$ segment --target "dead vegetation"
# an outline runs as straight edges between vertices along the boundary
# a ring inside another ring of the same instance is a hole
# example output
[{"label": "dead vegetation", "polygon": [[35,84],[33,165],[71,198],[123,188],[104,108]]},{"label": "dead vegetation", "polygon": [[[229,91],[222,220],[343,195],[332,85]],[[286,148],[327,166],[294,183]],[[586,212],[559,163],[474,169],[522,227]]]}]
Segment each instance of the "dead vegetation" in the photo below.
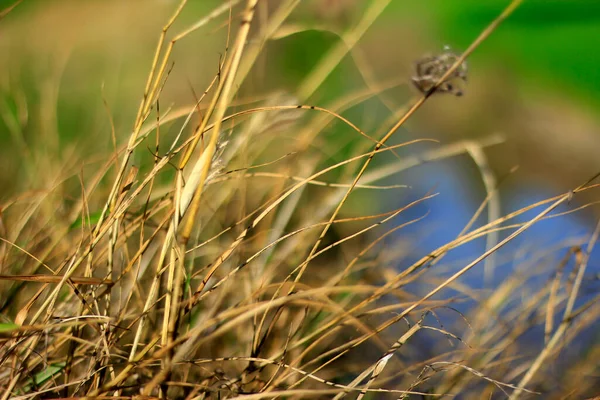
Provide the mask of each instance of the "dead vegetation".
[{"label": "dead vegetation", "polygon": [[[278,1],[268,15],[257,16],[261,0],[227,1],[178,32],[172,26],[186,6],[185,0],[178,5],[162,30],[131,133],[127,136],[111,127],[114,151],[96,158],[62,164],[58,178],[50,185],[6,198],[0,205],[0,239],[2,331],[0,380],[2,399],[59,398],[271,399],[276,398],[434,398],[461,394],[462,398],[525,398],[543,393],[542,398],[581,398],[592,395],[598,382],[598,344],[564,370],[560,359],[580,334],[599,320],[598,294],[580,296],[589,256],[597,241],[598,232],[571,245],[568,254],[543,270],[555,271],[547,284],[531,292],[526,282],[544,271],[532,267],[528,276],[514,274],[487,291],[464,286],[459,278],[537,222],[557,215],[555,210],[581,192],[598,190],[593,179],[568,192],[504,216],[496,216],[477,229],[472,223],[497,196],[491,181],[485,203],[456,239],[408,265],[397,262],[410,251],[396,233],[421,219],[402,219],[404,211],[431,198],[435,192],[388,212],[359,214],[363,209],[348,206],[357,192],[367,199],[379,192],[404,190],[404,185],[384,185],[380,181],[425,162],[470,153],[481,167],[481,150],[503,140],[493,135],[485,140],[436,145],[414,157],[398,156],[399,150],[427,139],[391,145],[390,138],[447,80],[521,2],[516,0],[420,94],[380,124],[378,132],[368,133],[343,116],[345,111],[411,79],[371,84],[369,88],[347,94],[326,105],[309,104],[312,97],[390,1],[372,0],[361,18],[299,84],[297,94],[246,98],[238,93],[271,37],[281,34],[299,1]],[[228,31],[227,42],[209,85],[189,104],[164,105],[160,96],[177,70],[172,63],[173,51],[180,43],[215,22]],[[435,272],[447,252],[468,242],[488,238],[488,250],[447,277]],[[330,124],[339,124],[355,146],[341,154],[338,143],[321,137]],[[533,351],[521,339],[538,328],[543,332]],[[468,315],[461,315],[452,306],[468,299],[477,302]],[[533,209],[537,214],[524,224],[513,220]],[[540,249],[539,259],[557,254],[557,249]],[[389,164],[371,163],[383,154],[391,155]],[[508,232],[503,241],[493,235]]]}]

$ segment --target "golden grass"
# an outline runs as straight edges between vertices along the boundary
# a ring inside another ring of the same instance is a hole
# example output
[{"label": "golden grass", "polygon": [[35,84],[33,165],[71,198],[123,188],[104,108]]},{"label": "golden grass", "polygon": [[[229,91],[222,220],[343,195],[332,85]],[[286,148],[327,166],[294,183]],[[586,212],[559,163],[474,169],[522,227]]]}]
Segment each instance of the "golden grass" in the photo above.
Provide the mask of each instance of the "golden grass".
[{"label": "golden grass", "polygon": [[[592,348],[557,379],[552,366],[561,367],[560,354],[598,319],[597,295],[576,307],[589,256],[595,245],[600,228],[548,269],[556,271],[548,285],[530,293],[526,280],[542,273],[532,268],[527,277],[514,274],[488,291],[464,286],[459,279],[538,221],[558,215],[551,213],[580,192],[597,189],[592,179],[571,191],[503,216],[497,215],[496,183],[487,170],[483,149],[503,141],[499,136],[438,146],[415,157],[399,156],[396,150],[427,139],[388,145],[393,135],[522,1],[514,0],[464,52],[433,87],[377,126],[379,133],[371,136],[341,113],[408,80],[380,83],[370,81],[369,88],[342,96],[327,106],[306,104],[374,22],[391,0],[372,0],[365,13],[298,86],[296,96],[242,97],[238,92],[269,42],[301,3],[296,0],[281,0],[262,21],[257,15],[261,0],[227,1],[180,31],[171,32],[188,3],[181,1],[162,29],[130,135],[126,139],[109,119],[114,151],[59,166],[60,177],[45,188],[10,197],[0,204],[0,246],[2,301],[0,384],[3,398],[159,398],[170,399],[247,398],[427,398],[444,397],[517,399],[542,393],[543,398],[580,398],[593,394],[599,345]],[[408,266],[396,261],[412,253],[393,234],[422,218],[401,221],[404,211],[435,196],[434,192],[392,211],[360,215],[349,205],[355,192],[397,191],[404,185],[382,185],[380,181],[405,169],[460,154],[470,154],[481,169],[489,196],[457,238]],[[216,20],[228,29],[226,48],[205,90],[193,104],[162,107],[161,97],[171,75],[173,53],[178,44]],[[445,279],[436,272],[445,255],[457,246],[486,237],[489,249]],[[340,159],[339,145],[319,136],[333,122],[341,124],[356,146]],[[521,336],[541,326],[545,333],[537,351],[524,351]],[[467,317],[453,311],[452,303],[475,299],[476,305]],[[472,230],[472,224],[488,205],[488,224]],[[543,206],[527,223],[513,223],[516,217]],[[445,313],[456,321],[456,326],[443,326],[438,316]],[[371,163],[387,152],[394,157],[386,164]],[[570,278],[564,279],[569,261],[574,260]],[[427,289],[424,295],[415,290],[414,282]],[[499,231],[511,232],[499,242]],[[461,295],[447,295],[449,288]]]}]

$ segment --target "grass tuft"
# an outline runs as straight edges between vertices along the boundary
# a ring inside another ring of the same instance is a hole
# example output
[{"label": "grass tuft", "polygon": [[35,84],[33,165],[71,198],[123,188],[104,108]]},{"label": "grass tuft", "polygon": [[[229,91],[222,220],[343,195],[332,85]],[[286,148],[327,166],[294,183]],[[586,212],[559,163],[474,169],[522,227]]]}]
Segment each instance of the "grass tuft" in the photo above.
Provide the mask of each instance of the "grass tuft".
[{"label": "grass tuft", "polygon": [[[556,211],[582,192],[598,190],[594,178],[568,192],[501,216],[498,209],[498,182],[489,171],[484,150],[505,140],[501,136],[443,144],[425,138],[395,142],[397,131],[433,96],[448,96],[451,78],[466,79],[465,61],[522,2],[513,0],[464,52],[454,56],[422,91],[366,132],[347,113],[377,98],[389,105],[385,91],[410,84],[410,77],[378,83],[362,60],[357,68],[369,86],[334,97],[327,105],[317,105],[319,92],[391,0],[370,0],[360,18],[300,81],[295,95],[272,92],[256,95],[252,90],[253,71],[260,71],[269,44],[312,28],[293,23],[300,1],[228,1],[208,11],[182,0],[157,32],[158,40],[145,83],[140,83],[140,103],[124,130],[108,97],[100,97],[102,147],[83,140],[74,148],[56,143],[49,127],[33,143],[23,121],[31,119],[17,102],[3,120],[11,130],[25,174],[16,176],[0,202],[0,375],[1,399],[65,398],[126,399],[250,399],[301,398],[412,399],[449,397],[474,398],[586,398],[596,391],[600,345],[591,343],[576,361],[562,358],[599,319],[598,294],[582,293],[582,285],[600,230],[570,246],[562,261],[556,249],[538,249],[538,265],[518,270],[488,288],[470,287],[461,280],[470,270],[485,267],[486,277],[493,276],[493,268],[505,263],[499,250],[538,222],[580,210]],[[470,156],[481,171],[488,197],[455,239],[424,255],[401,235],[406,226],[420,224],[427,214],[408,218],[407,214],[438,195],[433,191],[384,212],[373,204],[382,193],[399,199],[407,185],[384,182],[404,170],[459,155]],[[209,41],[224,31],[222,50],[201,91],[179,80],[182,58],[178,48],[204,31]],[[443,263],[448,252],[475,240],[486,240],[486,252],[452,270]],[[51,113],[41,113],[36,124],[51,123]],[[173,101],[173,93],[185,93],[190,102]],[[10,20],[12,6],[1,14],[0,25]],[[487,223],[474,226],[488,207]],[[547,283],[532,290],[532,281],[544,278]],[[517,220],[533,210],[536,214],[523,223]],[[344,134],[329,134],[332,127]]]}]

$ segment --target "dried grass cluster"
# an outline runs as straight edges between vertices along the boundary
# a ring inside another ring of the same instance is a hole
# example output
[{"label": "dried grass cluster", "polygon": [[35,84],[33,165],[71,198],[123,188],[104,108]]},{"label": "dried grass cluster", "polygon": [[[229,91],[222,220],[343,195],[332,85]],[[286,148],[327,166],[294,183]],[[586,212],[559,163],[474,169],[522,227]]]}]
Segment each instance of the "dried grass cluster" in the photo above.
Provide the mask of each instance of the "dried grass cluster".
[{"label": "dried grass cluster", "polygon": [[[132,132],[91,174],[80,174],[77,166],[65,170],[63,175],[80,180],[80,195],[74,198],[61,182],[50,189],[13,197],[1,204],[0,229],[2,336],[0,371],[1,398],[140,398],[190,399],[329,398],[413,399],[460,395],[464,398],[525,398],[541,392],[544,399],[577,398],[593,393],[600,346],[594,346],[567,371],[553,371],[561,353],[598,317],[597,295],[576,306],[589,255],[599,232],[567,255],[548,284],[535,292],[527,292],[526,277],[513,275],[488,292],[462,287],[458,278],[576,194],[595,187],[591,183],[472,229],[471,222],[455,240],[407,265],[398,261],[412,252],[395,233],[417,220],[402,220],[404,210],[429,199],[434,193],[389,212],[356,216],[356,207],[344,207],[356,191],[370,198],[375,192],[403,190],[402,185],[382,186],[379,181],[422,163],[462,154],[481,154],[481,149],[499,142],[498,138],[440,146],[414,157],[398,157],[396,149],[415,143],[386,144],[399,127],[462,67],[466,58],[521,2],[515,0],[462,55],[456,55],[412,105],[381,122],[379,134],[368,135],[341,114],[398,82],[383,84],[339,98],[325,107],[304,105],[349,51],[389,1],[373,0],[364,16],[309,74],[294,97],[275,94],[258,106],[239,100],[236,94],[266,43],[279,31],[299,1],[281,0],[255,35],[257,0],[226,2],[175,35],[171,28],[187,2],[183,0],[162,31]],[[161,93],[169,78],[172,52],[179,42],[214,20],[225,19],[232,35],[210,85],[192,106],[161,108]],[[499,231],[513,232],[503,241],[491,242],[487,252],[444,279],[434,269],[451,249],[478,238],[487,238]],[[328,155],[332,145],[318,135],[333,122],[340,124],[356,144],[346,158],[336,160]],[[541,326],[546,334],[538,352],[524,351],[521,336]],[[477,304],[466,317],[453,311],[452,305],[469,297]],[[525,225],[510,222],[535,207],[546,207]],[[370,162],[383,153],[395,155],[392,162],[372,166]],[[493,187],[473,222],[496,194]],[[566,264],[574,259],[573,274],[564,279]],[[178,132],[165,132],[166,125],[180,121]],[[440,314],[457,324],[441,325]],[[146,164],[133,166],[134,154]],[[449,296],[446,288],[460,292]]]}]

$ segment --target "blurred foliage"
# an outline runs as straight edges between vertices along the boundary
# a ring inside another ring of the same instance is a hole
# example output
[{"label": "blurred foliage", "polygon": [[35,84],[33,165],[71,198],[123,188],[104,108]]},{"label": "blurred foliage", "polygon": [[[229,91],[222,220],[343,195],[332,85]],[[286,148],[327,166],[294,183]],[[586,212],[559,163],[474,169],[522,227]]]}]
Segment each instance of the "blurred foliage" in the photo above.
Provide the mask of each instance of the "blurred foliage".
[{"label": "blurred foliage", "polygon": [[[56,205],[41,210],[65,225],[66,233],[74,235],[100,222],[99,204],[105,197],[96,191],[89,211],[68,218],[67,211],[77,206],[81,177],[88,179],[113,161],[94,158],[96,154],[114,155],[113,142],[122,146],[130,132],[159,31],[179,1],[126,2],[25,0],[3,23],[17,21],[3,41],[0,29],[0,48],[11,49],[0,60],[7,70],[0,84],[0,189],[0,200],[11,196],[12,185],[56,187]],[[334,61],[314,90],[300,90],[330,51],[345,41],[344,33],[355,29],[375,0],[305,0],[285,23],[285,27],[261,49],[250,75],[237,91],[228,113],[274,102],[289,104],[305,103],[335,110],[377,139],[392,127],[410,101],[410,68],[419,55],[449,45],[458,52],[464,50],[509,2],[505,0],[447,0],[393,1],[348,54]],[[600,1],[527,0],[473,55],[470,82],[465,98],[437,95],[386,144],[400,143],[440,134],[439,149],[455,140],[511,130],[524,137],[531,133],[527,129],[555,111],[531,118],[520,96],[572,96],[590,108],[599,104]],[[310,124],[322,114],[309,110],[287,121],[256,113],[257,129],[227,169],[273,161],[291,163],[278,176],[306,175],[305,167],[322,168],[371,149],[373,145],[339,121]],[[349,214],[377,212],[377,202],[387,196],[395,207],[417,199],[428,190],[440,190],[439,215],[431,214],[440,225],[427,240],[431,248],[421,252],[422,243],[410,244],[410,257],[433,252],[456,237],[482,199],[481,176],[484,168],[465,155],[462,159],[466,174],[432,161],[411,181],[408,175],[390,177],[390,184],[410,184],[409,190],[382,194],[375,198],[371,191],[356,191],[344,205]],[[221,17],[176,45],[172,57],[173,74],[168,76],[157,113],[191,106],[216,73],[226,45],[229,18]],[[238,211],[252,208],[282,187],[263,188],[248,179],[248,199],[244,180],[239,199],[232,195],[240,188],[234,179],[225,179],[209,189],[215,192],[225,187],[220,214],[211,214],[221,200],[210,199],[203,224],[216,231],[235,222]],[[179,120],[160,127],[160,147],[151,138],[137,147],[132,160],[144,177],[155,163],[154,152],[164,153],[183,125]],[[169,34],[180,32],[222,1],[191,0]],[[270,17],[276,13],[279,0],[272,0],[260,10],[249,41],[245,42],[250,53]],[[176,170],[167,164],[156,176],[153,201],[169,195]],[[308,187],[305,198],[315,202],[298,207],[301,218],[310,217],[323,207],[321,187]],[[323,182],[348,182],[356,174],[355,165],[323,175]],[[396,150],[400,161],[419,156],[435,145],[429,142]],[[520,147],[534,150],[520,158],[536,163],[535,150],[556,165],[560,163],[533,139]],[[43,383],[65,367],[55,363],[43,374],[33,375],[28,385]],[[297,144],[311,156],[292,164],[290,152],[282,159],[275,158]],[[224,141],[238,139],[245,130],[232,123],[221,130]],[[290,265],[301,262],[306,252],[302,244],[288,247],[298,252],[282,257]],[[568,139],[590,149],[597,148],[575,136],[576,125],[567,120]],[[397,159],[390,153],[376,156],[370,171]],[[405,221],[427,215],[437,204],[428,201]],[[349,234],[341,229],[332,229],[326,239],[335,244]],[[350,301],[356,293],[342,290],[334,303]],[[332,263],[343,258],[336,254],[318,270],[330,272]],[[318,313],[306,330],[322,325],[324,315]],[[99,187],[108,187],[113,178],[111,171],[101,178]],[[395,260],[386,275],[374,276],[378,284],[395,272]],[[186,293],[194,288],[192,268],[184,286]],[[141,207],[128,210],[128,219],[145,214]],[[209,264],[212,254],[197,256],[192,262]],[[485,250],[464,247],[463,258]],[[239,10],[232,12],[233,30],[239,27]],[[504,148],[497,152],[513,167],[509,152]],[[403,238],[425,237],[422,233],[407,230]],[[328,15],[327,4],[347,8]],[[245,245],[261,246],[259,234]],[[507,70],[510,83],[501,82],[500,73]],[[229,336],[224,344],[235,346],[237,336]],[[489,310],[483,309],[482,325],[488,323]],[[184,137],[199,122],[195,115]],[[12,322],[0,326],[0,331],[13,329]],[[196,309],[189,319],[204,318]],[[393,88],[379,93],[378,85]],[[549,127],[538,123],[545,136]],[[125,252],[133,244],[123,240]],[[451,232],[450,237],[441,237],[441,231]],[[13,2],[0,0],[0,8]],[[566,229],[555,229],[564,238]],[[530,126],[513,124],[525,120]]]},{"label": "blurred foliage", "polygon": [[[551,90],[558,89],[580,97],[585,102],[592,102],[596,105],[600,105],[600,51],[600,1],[586,0],[526,0],[512,16],[473,54],[472,59],[496,64],[504,62],[508,66],[519,69],[518,78],[522,87],[528,89],[542,86]],[[451,1],[441,0],[427,0],[418,2],[393,2],[389,11],[400,14],[407,14],[407,8],[412,8],[408,14],[426,16],[434,19],[429,27],[434,30],[431,36],[460,49],[466,48],[477,34],[509,3],[505,0],[492,0],[486,1],[464,0]]]}]

